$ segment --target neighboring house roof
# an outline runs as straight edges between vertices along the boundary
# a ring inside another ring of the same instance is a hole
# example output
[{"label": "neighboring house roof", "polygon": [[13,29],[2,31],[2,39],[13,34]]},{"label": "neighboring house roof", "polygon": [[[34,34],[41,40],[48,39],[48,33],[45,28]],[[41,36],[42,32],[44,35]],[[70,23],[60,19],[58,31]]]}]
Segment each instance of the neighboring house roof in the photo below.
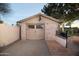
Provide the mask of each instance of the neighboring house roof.
[{"label": "neighboring house roof", "polygon": [[39,13],[33,16],[31,16],[27,18],[23,19],[19,21],[17,21],[17,23],[21,23],[30,19],[35,17],[40,16],[47,18],[58,23],[61,23],[58,19],[51,17],[41,13]]}]

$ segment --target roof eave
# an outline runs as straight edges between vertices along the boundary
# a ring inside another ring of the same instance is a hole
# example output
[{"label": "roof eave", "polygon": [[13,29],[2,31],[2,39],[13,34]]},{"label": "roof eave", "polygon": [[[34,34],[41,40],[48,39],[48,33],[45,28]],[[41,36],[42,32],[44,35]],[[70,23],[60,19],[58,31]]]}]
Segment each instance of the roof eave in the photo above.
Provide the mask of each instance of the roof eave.
[{"label": "roof eave", "polygon": [[38,16],[40,16],[40,15],[49,19],[58,23],[62,23],[58,20],[59,19],[53,18],[44,14],[38,13],[40,14],[37,14],[33,16],[28,17],[28,18],[23,19],[19,21],[17,21],[17,23],[21,23],[30,19],[31,18]]}]

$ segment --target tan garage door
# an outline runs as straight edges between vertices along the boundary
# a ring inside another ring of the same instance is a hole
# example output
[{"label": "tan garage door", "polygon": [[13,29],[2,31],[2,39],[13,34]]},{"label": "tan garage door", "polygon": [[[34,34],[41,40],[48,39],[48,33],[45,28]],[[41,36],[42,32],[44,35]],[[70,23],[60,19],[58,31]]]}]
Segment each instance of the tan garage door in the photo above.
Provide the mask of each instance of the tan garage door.
[{"label": "tan garage door", "polygon": [[27,39],[32,40],[41,40],[45,38],[44,31],[44,24],[33,24],[35,25],[32,24],[30,25],[28,25],[27,34]]}]

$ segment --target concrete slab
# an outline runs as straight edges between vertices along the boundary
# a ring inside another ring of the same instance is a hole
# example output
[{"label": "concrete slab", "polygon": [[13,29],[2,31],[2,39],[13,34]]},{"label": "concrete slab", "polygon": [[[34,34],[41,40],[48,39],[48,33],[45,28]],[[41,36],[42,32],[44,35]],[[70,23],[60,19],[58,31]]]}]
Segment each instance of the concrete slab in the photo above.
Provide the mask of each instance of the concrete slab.
[{"label": "concrete slab", "polygon": [[5,55],[5,53],[9,56],[48,56],[49,54],[48,48],[46,44],[45,40],[21,40],[8,47],[3,51],[1,52],[4,53]]}]

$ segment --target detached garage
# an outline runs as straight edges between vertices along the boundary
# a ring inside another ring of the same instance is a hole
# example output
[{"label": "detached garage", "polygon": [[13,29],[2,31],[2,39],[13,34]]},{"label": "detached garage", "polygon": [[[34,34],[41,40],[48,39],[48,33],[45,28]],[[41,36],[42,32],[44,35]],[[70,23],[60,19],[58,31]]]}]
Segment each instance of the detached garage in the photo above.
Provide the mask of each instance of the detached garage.
[{"label": "detached garage", "polygon": [[59,22],[57,19],[53,18],[43,14],[39,13],[40,14],[37,14],[28,18],[23,19],[17,22],[20,27],[20,38],[23,40],[53,40],[54,39],[56,35],[56,31],[58,30]]}]

